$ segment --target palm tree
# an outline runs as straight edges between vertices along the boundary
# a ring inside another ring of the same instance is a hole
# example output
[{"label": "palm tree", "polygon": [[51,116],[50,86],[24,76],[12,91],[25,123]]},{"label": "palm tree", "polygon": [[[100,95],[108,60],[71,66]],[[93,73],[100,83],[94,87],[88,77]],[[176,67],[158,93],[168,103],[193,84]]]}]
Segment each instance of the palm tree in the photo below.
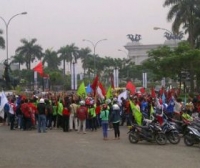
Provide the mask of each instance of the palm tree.
[{"label": "palm tree", "polygon": [[66,61],[69,62],[70,62],[70,67],[73,60],[74,58],[76,63],[79,55],[78,54],[78,46],[77,48],[73,42],[73,44],[64,46],[65,47],[61,47],[58,51],[58,52],[60,55],[60,59],[63,60],[63,66],[64,74],[65,76],[65,71],[66,67],[65,65]]},{"label": "palm tree", "polygon": [[2,38],[1,34],[3,34],[3,31],[1,29],[0,32],[0,48],[4,49],[5,47],[5,41],[3,37]]},{"label": "palm tree", "polygon": [[194,47],[195,43],[195,36],[197,29],[196,19],[199,18],[198,13],[199,15],[200,5],[200,1],[198,0],[165,0],[164,4],[162,5],[165,7],[170,7],[170,9],[167,16],[168,21],[172,21],[173,19],[172,30],[176,33],[178,33],[181,26],[184,30],[185,28],[185,33],[188,33],[188,40],[191,46]]},{"label": "palm tree", "polygon": [[36,43],[37,39],[34,38],[29,41],[25,39],[22,39],[21,42],[23,45],[17,48],[16,51],[17,54],[22,55],[25,61],[27,69],[30,70],[31,68],[31,61],[32,63],[35,59],[36,58],[41,59],[43,55],[42,50],[43,50],[41,46],[34,43]]},{"label": "palm tree", "polygon": [[45,61],[48,65],[48,68],[52,70],[58,70],[59,65],[60,67],[61,61],[58,57],[57,54],[57,52],[49,49],[47,49],[44,54],[44,57],[42,62],[43,62],[44,65]]},{"label": "palm tree", "polygon": [[16,55],[15,55],[11,57],[12,59],[11,63],[18,63],[19,67],[19,71],[21,69],[21,65],[23,65],[25,61],[24,60],[23,56],[19,54],[18,54]]},{"label": "palm tree", "polygon": [[80,58],[82,63],[82,67],[84,71],[84,75],[85,77],[85,72],[87,68],[88,70],[88,61],[89,57],[93,56],[89,53],[91,53],[91,50],[88,48],[83,48],[79,50],[79,58]]}]

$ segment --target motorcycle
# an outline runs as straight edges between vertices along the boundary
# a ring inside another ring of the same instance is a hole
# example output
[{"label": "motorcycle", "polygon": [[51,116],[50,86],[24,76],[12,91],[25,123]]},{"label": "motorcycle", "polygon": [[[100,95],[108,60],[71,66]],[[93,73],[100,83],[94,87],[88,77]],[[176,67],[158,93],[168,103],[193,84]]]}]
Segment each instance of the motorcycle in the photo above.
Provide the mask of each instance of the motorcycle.
[{"label": "motorcycle", "polygon": [[162,126],[161,127],[166,136],[168,140],[171,144],[177,144],[179,143],[181,138],[180,137],[178,130],[176,129],[174,125],[170,124],[170,122],[164,122]]},{"label": "motorcycle", "polygon": [[138,143],[140,141],[145,140],[149,142],[157,141],[155,142],[160,145],[165,145],[167,141],[167,139],[165,135],[162,130],[162,129],[158,124],[154,123],[149,123],[148,126],[142,126],[136,125],[136,124],[131,126],[129,132],[126,134],[129,134],[129,139],[130,143]]},{"label": "motorcycle", "polygon": [[199,128],[194,125],[193,126],[191,125],[192,126],[187,126],[187,129],[184,135],[184,142],[186,146],[193,146],[195,144],[199,144],[200,142],[200,131],[198,130]]}]

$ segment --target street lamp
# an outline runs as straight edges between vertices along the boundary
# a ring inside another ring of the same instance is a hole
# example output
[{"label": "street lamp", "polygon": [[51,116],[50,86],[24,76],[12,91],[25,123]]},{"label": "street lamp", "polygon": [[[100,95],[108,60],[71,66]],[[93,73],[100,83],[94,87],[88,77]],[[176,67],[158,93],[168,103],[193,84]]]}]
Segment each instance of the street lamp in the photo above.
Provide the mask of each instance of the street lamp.
[{"label": "street lamp", "polygon": [[118,49],[118,51],[120,51],[124,53],[124,55],[125,53],[128,59],[128,53],[124,50]]},{"label": "street lamp", "polygon": [[96,67],[95,54],[96,47],[99,42],[107,40],[108,39],[102,39],[98,41],[95,43],[92,42],[92,41],[85,39],[82,40],[85,41],[86,41],[92,44],[93,48],[94,62],[94,73],[95,75]]},{"label": "street lamp", "polygon": [[3,20],[4,23],[6,27],[6,49],[7,63],[8,61],[8,27],[12,19],[19,15],[25,15],[28,13],[26,12],[21,12],[23,13],[19,13],[12,16],[8,21],[7,23],[4,18],[0,16],[0,19]]}]

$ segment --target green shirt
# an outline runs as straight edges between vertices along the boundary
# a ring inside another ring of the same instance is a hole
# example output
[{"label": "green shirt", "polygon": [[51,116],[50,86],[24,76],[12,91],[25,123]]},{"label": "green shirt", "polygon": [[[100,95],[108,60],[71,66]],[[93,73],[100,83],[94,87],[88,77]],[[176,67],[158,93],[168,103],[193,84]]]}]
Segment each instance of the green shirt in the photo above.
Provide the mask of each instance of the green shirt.
[{"label": "green shirt", "polygon": [[93,118],[93,117],[97,117],[96,116],[95,108],[93,107],[91,108],[89,108],[88,113],[89,111],[89,116]]},{"label": "green shirt", "polygon": [[100,117],[102,120],[103,121],[108,121],[109,119],[109,110],[102,110],[100,113]]}]

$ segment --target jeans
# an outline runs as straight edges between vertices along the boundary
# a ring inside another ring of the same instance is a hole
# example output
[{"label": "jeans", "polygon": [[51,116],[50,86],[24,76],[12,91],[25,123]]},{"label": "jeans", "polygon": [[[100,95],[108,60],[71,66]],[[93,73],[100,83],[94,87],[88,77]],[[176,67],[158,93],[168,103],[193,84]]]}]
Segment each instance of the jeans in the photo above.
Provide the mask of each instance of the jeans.
[{"label": "jeans", "polygon": [[102,125],[103,137],[106,138],[108,137],[108,121],[102,121]]},{"label": "jeans", "polygon": [[101,121],[100,114],[97,114],[96,117],[96,121],[97,123],[96,122],[97,127],[101,127]]},{"label": "jeans", "polygon": [[69,130],[69,116],[65,115],[63,115],[63,123],[62,121],[63,125],[63,132],[68,132]]},{"label": "jeans", "polygon": [[10,130],[13,130],[14,129],[15,115],[14,114],[10,114]]},{"label": "jeans", "polygon": [[22,115],[18,115],[18,126],[21,130],[22,128],[23,124],[22,126],[23,122],[23,117],[22,119],[23,116]]},{"label": "jeans", "polygon": [[46,116],[43,114],[39,114],[38,117],[38,132],[46,132]]},{"label": "jeans", "polygon": [[119,122],[115,123],[113,123],[114,133],[116,139],[118,137],[119,139],[120,135],[119,124]]}]

